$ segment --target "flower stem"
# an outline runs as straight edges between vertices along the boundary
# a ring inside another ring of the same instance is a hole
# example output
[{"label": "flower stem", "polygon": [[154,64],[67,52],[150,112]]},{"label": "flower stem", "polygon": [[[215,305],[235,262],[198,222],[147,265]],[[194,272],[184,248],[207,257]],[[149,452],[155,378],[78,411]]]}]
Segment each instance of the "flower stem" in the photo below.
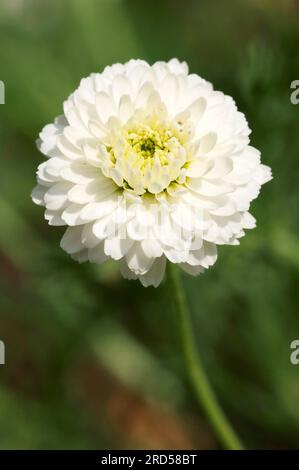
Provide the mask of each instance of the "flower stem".
[{"label": "flower stem", "polygon": [[187,304],[180,278],[179,268],[172,263],[168,263],[168,276],[171,296],[172,295],[175,304],[181,343],[187,369],[195,394],[205,413],[219,441],[225,449],[234,450],[242,450],[243,446],[220,406],[203,367],[200,357],[197,351],[194,336]]}]

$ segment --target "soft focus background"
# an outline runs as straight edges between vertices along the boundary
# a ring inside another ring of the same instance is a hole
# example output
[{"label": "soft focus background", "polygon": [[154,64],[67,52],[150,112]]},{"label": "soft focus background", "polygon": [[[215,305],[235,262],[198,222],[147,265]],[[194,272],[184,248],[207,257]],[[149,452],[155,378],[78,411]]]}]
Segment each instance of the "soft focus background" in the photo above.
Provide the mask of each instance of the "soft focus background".
[{"label": "soft focus background", "polygon": [[240,109],[247,115],[252,131],[252,144],[262,150],[263,162],[273,167],[274,180],[263,188],[261,197],[252,205],[252,212],[258,220],[257,230],[249,231],[239,247],[221,247],[217,264],[200,278],[184,277],[198,344],[210,378],[224,408],[249,448],[299,448],[299,368],[290,364],[290,342],[299,337],[299,164],[299,107],[290,103],[290,83],[299,77],[299,4],[291,0],[162,0],[158,2],[141,0],[0,0],[0,78],[6,84],[6,104],[0,107],[0,148],[1,160],[0,183],[0,287],[1,291],[0,338],[6,344],[6,366],[0,366],[0,449],[34,449],[217,448],[215,437],[193,397],[182,359],[167,285],[145,289],[136,282],[122,280],[114,263],[99,267],[74,263],[58,246],[64,229],[51,227],[43,220],[43,210],[31,203],[30,192],[35,183],[35,171],[42,158],[34,144],[42,127],[62,111],[62,102],[77,86],[81,78],[109,64],[142,57],[150,62],[177,57],[188,62],[191,70],[213,82],[216,88],[234,96]]}]

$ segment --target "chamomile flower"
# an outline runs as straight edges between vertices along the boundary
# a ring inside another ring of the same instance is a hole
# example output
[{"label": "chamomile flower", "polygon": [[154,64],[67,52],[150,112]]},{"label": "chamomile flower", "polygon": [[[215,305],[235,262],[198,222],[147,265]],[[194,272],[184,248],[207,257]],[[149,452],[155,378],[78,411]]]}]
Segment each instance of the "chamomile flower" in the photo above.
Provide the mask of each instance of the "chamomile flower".
[{"label": "chamomile flower", "polygon": [[101,263],[110,258],[118,261],[122,275],[130,280],[139,278],[144,286],[158,286],[163,278],[167,259],[191,274],[197,275],[216,262],[218,245],[237,245],[245,230],[255,227],[255,220],[249,211],[251,201],[257,197],[262,184],[272,179],[270,168],[261,164],[259,151],[248,144],[250,131],[244,115],[239,111],[231,97],[213,89],[211,84],[195,74],[189,74],[187,64],[173,59],[168,62],[157,62],[151,66],[143,60],[135,60],[106,67],[102,73],[95,73],[82,80],[78,88],[64,103],[64,113],[43,129],[38,142],[39,149],[48,159],[38,166],[37,177],[38,184],[32,192],[32,201],[46,208],[45,217],[49,224],[67,226],[60,246],[79,262],[87,261]]}]

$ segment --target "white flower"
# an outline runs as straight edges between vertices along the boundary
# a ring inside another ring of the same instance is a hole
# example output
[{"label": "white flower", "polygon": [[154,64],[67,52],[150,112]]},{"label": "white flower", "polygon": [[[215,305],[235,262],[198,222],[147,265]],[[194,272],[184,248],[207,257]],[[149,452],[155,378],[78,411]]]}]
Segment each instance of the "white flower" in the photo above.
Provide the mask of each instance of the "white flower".
[{"label": "white flower", "polygon": [[37,176],[38,184],[32,192],[33,202],[46,207],[45,216],[50,225],[68,225],[60,246],[79,262],[88,261],[99,263],[111,258],[119,261],[123,276],[130,279],[139,278],[144,286],[158,286],[164,275],[166,260],[176,263],[189,273],[196,275],[215,263],[217,255],[217,245],[226,244],[237,245],[245,230],[255,226],[255,220],[248,212],[251,201],[258,196],[261,185],[271,179],[270,168],[260,163],[260,152],[249,145],[250,130],[244,115],[238,111],[233,99],[213,89],[212,85],[195,74],[189,74],[186,63],[173,59],[168,62],[157,62],[151,66],[143,60],[131,60],[124,64],[116,64],[82,80],[79,87],[64,103],[64,113],[42,130],[38,144],[41,152],[49,158],[38,167]]}]

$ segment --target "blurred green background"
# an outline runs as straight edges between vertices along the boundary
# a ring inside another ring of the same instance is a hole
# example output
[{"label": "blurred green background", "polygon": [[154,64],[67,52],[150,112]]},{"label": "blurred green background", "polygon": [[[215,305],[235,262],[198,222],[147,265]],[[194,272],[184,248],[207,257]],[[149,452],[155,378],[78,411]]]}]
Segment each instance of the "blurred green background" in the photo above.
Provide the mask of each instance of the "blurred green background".
[{"label": "blurred green background", "polygon": [[252,131],[252,143],[262,151],[263,162],[273,167],[274,180],[263,188],[261,197],[251,207],[259,225],[242,240],[240,247],[221,247],[217,264],[198,279],[184,276],[197,342],[209,376],[225,410],[249,448],[299,448],[299,368],[290,364],[290,342],[299,337],[299,213],[298,209],[299,195],[299,106],[290,104],[290,83],[299,77],[299,4],[290,0],[185,0],[144,1],[140,0],[0,0],[0,78],[6,84],[6,104],[0,107],[0,147],[1,161],[0,184],[0,285],[1,293],[0,338],[6,344],[6,366],[0,366],[0,448],[4,449],[181,448],[217,448],[216,439],[193,397],[182,358],[167,286],[144,289],[138,283],[122,280],[114,263],[99,267],[74,263],[58,246],[64,229],[49,227],[43,219],[43,211],[31,202],[30,193],[35,183],[35,171],[42,158],[34,144],[42,127],[62,111],[62,102],[77,86],[81,78],[109,64],[142,57],[151,62],[176,57],[189,63],[190,69],[214,83],[216,88],[234,96],[240,109],[247,115]]}]

